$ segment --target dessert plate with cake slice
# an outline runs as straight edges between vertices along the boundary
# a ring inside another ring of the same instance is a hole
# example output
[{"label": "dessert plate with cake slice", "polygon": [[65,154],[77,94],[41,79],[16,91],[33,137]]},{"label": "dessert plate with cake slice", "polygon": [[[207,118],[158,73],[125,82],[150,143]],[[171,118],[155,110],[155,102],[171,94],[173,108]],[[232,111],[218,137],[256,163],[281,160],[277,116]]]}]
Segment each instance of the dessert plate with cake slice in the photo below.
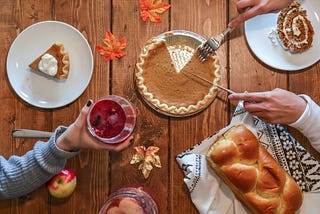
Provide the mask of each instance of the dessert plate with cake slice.
[{"label": "dessert plate with cake slice", "polygon": [[[162,34],[149,40],[145,45],[139,57],[135,71],[135,82],[138,90],[144,101],[157,111],[167,116],[180,117],[189,116],[197,113],[203,110],[210,105],[215,98],[217,93],[217,87],[213,84],[218,84],[221,78],[220,71],[221,66],[217,55],[215,54],[202,63],[197,55],[197,47],[207,40],[196,34],[188,31],[180,30],[174,30]],[[209,81],[209,83],[189,73],[195,74]]]},{"label": "dessert plate with cake slice", "polygon": [[245,36],[248,44],[253,53],[263,62],[267,65],[276,69],[288,71],[302,70],[311,66],[318,62],[320,58],[320,5],[320,1],[305,0],[307,1],[297,1],[293,3],[287,8],[278,13],[272,13],[260,15],[246,21],[244,25],[245,31]]},{"label": "dessert plate with cake slice", "polygon": [[48,109],[56,108],[64,106],[76,100],[84,91],[90,82],[93,70],[93,57],[91,49],[85,37],[74,27],[68,24],[57,21],[43,21],[30,26],[21,32],[14,41],[9,50],[7,58],[7,73],[9,81],[13,89],[22,100],[36,107]]}]

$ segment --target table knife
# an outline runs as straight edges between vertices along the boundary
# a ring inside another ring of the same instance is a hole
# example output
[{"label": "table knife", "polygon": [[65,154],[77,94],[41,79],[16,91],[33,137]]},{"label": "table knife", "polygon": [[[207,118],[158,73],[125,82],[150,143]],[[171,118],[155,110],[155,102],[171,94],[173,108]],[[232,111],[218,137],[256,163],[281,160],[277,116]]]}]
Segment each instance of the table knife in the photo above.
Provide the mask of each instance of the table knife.
[{"label": "table knife", "polygon": [[217,88],[221,88],[220,89],[225,91],[231,94],[235,93],[235,92],[231,90],[219,85],[209,81],[209,80],[206,79],[198,75],[193,73],[186,70],[184,70],[184,72],[188,72],[187,73],[192,75],[208,83],[217,87]]}]

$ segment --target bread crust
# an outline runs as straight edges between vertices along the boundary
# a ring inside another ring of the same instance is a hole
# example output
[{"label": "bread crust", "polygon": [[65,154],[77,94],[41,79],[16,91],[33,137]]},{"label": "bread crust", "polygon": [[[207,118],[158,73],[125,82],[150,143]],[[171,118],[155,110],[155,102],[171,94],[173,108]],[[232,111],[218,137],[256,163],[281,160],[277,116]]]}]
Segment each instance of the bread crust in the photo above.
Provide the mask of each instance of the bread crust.
[{"label": "bread crust", "polygon": [[207,159],[211,168],[226,184],[240,201],[253,213],[268,213],[272,214],[293,213],[299,209],[302,204],[303,196],[301,189],[290,175],[286,172],[260,143],[256,137],[244,124],[234,126],[217,138],[215,142],[211,145],[207,153]]}]

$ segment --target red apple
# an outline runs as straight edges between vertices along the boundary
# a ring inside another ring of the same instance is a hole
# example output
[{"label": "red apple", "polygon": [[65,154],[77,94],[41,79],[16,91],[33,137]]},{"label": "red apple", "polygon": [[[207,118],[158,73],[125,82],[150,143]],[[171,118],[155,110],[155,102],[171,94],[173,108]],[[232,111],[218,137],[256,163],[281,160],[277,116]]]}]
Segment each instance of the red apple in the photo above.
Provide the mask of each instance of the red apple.
[{"label": "red apple", "polygon": [[68,197],[74,192],[76,185],[76,177],[75,173],[71,170],[66,168],[64,168],[61,172],[52,177],[46,184],[46,186],[48,190],[51,195],[57,198],[64,198]]}]

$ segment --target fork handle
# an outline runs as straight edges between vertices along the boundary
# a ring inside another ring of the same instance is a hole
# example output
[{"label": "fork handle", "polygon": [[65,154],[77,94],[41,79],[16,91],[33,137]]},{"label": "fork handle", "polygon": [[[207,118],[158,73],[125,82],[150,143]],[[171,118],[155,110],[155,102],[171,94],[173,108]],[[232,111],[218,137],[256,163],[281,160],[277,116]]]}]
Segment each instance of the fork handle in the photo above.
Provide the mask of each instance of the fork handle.
[{"label": "fork handle", "polygon": [[233,28],[228,27],[221,33],[223,36],[223,37],[228,33],[231,31],[232,31]]}]

